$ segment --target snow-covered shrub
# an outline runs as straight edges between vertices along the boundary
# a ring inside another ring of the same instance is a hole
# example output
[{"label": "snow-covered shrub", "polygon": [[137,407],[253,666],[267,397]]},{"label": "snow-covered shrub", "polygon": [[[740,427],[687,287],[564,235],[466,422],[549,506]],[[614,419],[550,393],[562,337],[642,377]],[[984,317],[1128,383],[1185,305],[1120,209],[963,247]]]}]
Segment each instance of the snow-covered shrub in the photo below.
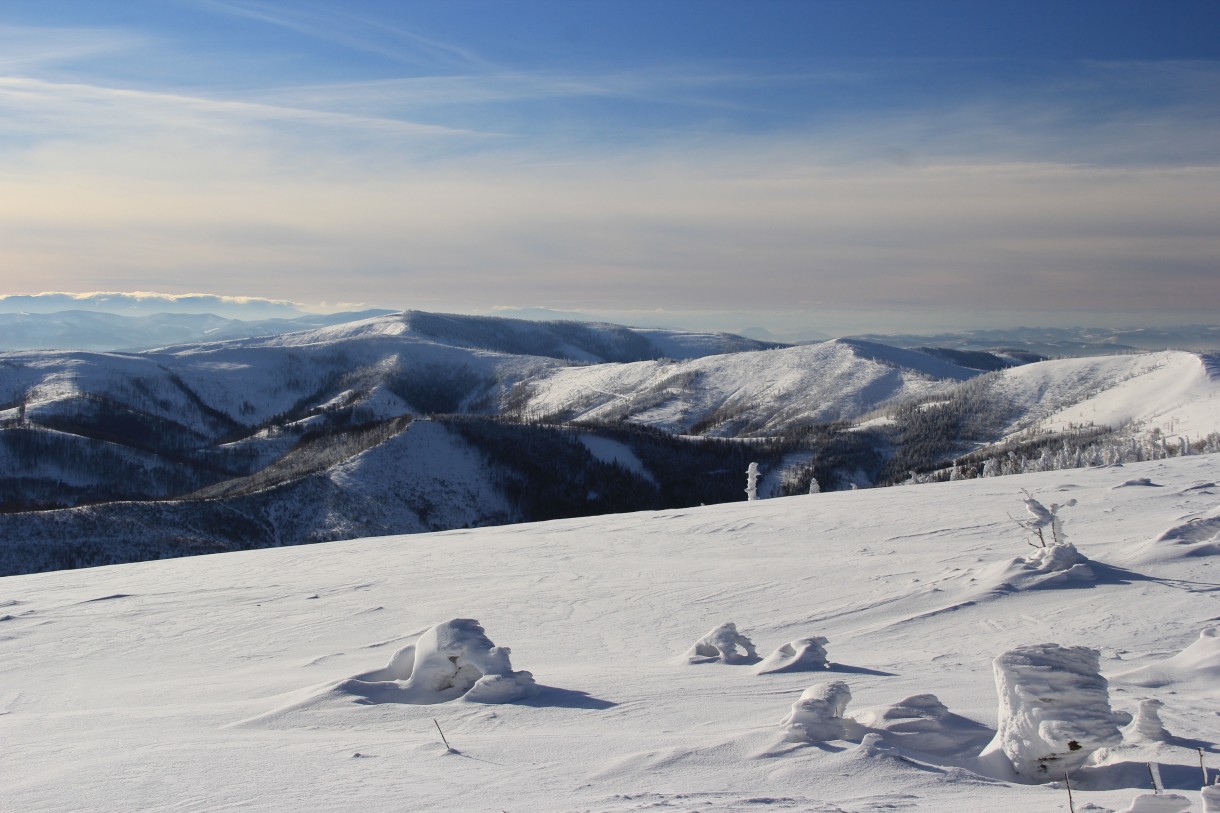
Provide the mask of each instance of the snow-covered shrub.
[{"label": "snow-covered shrub", "polygon": [[1169,740],[1169,734],[1164,727],[1159,715],[1159,710],[1164,705],[1160,700],[1153,698],[1140,700],[1135,718],[1123,730],[1124,741],[1133,742],[1163,742]]},{"label": "snow-covered shrub", "polygon": [[386,668],[363,677],[400,682],[404,695],[402,702],[427,704],[443,702],[461,697],[474,702],[503,703],[524,699],[538,691],[530,671],[512,671],[509,648],[494,646],[477,620],[469,619],[454,619],[430,628],[414,643],[395,652]]},{"label": "snow-covered shrub", "polygon": [[780,724],[784,731],[786,740],[794,742],[813,742],[842,739],[848,734],[847,727],[855,722],[843,719],[843,714],[852,695],[845,681],[838,680],[815,684],[806,689]]},{"label": "snow-covered shrub", "polygon": [[853,716],[858,724],[881,734],[892,743],[931,754],[950,756],[972,749],[976,752],[979,746],[990,734],[990,730],[978,723],[953,713],[933,694],[919,694],[904,698],[892,706],[867,711]]},{"label": "snow-covered shrub", "polygon": [[698,640],[687,652],[685,656],[690,664],[707,663],[720,661],[729,664],[753,663],[758,660],[756,647],[749,638],[739,633],[733,622],[727,622],[714,628]]},{"label": "snow-covered shrub", "polygon": [[1078,646],[1066,647],[1055,644],[1037,644],[1017,647],[1001,654],[993,662],[999,702],[997,733],[981,755],[982,761],[993,763],[1001,755],[1017,774],[1032,779],[1054,779],[1081,766],[1092,753],[1102,747],[1120,744],[1121,738],[1109,701],[1107,681],[1099,674],[1099,654],[1097,650]]},{"label": "snow-covered shrub", "polygon": [[747,501],[754,501],[758,499],[757,490],[757,482],[759,474],[758,464],[755,462],[751,462],[747,470],[747,486],[745,490],[747,494]]},{"label": "snow-covered shrub", "polygon": [[765,674],[804,671],[820,671],[828,668],[826,646],[828,638],[818,636],[799,639],[783,644],[763,660],[757,668],[757,674]]},{"label": "snow-covered shrub", "polygon": [[[1058,513],[1061,508],[1077,505],[1075,498],[1063,504],[1054,503],[1048,508],[1035,498],[1027,491],[1023,490],[1025,505],[1030,518],[1026,520],[1017,520],[1018,525],[1031,534],[1037,543],[1031,539],[1028,543],[1036,547],[1046,547],[1050,544],[1059,545],[1066,545],[1067,538]],[[1049,526],[1052,538],[1049,544],[1045,537],[1045,530]]]}]

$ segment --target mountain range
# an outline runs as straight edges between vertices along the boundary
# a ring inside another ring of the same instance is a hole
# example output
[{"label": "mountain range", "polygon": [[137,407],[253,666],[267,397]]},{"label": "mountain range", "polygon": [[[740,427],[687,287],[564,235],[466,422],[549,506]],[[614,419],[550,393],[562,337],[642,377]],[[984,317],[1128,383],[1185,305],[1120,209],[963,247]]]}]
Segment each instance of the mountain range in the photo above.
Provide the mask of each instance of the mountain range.
[{"label": "mountain range", "polygon": [[0,573],[26,572],[186,554],[740,500],[746,465],[761,463],[763,496],[838,489],[1086,464],[1107,458],[1143,459],[1211,448],[1220,426],[1213,399],[1220,386],[1217,357],[1181,351],[1035,361],[1026,353],[900,348],[856,338],[785,347],[727,334],[631,328],[611,324],[531,321],[407,311],[267,336],[175,345],[141,352],[15,351],[0,354],[0,541]]}]

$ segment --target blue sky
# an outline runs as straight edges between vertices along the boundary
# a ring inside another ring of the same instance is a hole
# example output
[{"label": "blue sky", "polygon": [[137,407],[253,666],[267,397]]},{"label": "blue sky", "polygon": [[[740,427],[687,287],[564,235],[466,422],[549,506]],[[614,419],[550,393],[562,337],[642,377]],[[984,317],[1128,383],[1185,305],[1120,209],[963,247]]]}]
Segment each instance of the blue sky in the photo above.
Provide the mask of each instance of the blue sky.
[{"label": "blue sky", "polygon": [[1196,2],[628,2],[279,2],[275,0],[10,0],[0,7],[0,259],[8,295],[52,291],[153,291],[287,299],[322,307],[376,306],[485,312],[496,307],[540,307],[728,329],[757,325],[836,332],[1028,323],[1125,324],[1215,320],[1220,283],[1220,2]]}]

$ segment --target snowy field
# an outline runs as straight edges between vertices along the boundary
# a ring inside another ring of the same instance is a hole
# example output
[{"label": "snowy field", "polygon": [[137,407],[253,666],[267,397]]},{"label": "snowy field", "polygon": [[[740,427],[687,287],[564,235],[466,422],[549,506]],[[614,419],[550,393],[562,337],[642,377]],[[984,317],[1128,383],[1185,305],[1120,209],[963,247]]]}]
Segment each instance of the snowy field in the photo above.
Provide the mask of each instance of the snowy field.
[{"label": "snowy field", "polygon": [[[1111,740],[1071,774],[1076,811],[1119,811],[1150,790],[1149,762],[1158,763],[1163,784],[1200,812],[1200,752],[1215,776],[1220,763],[1220,637],[1201,634],[1220,625],[1220,457],[1209,455],[1106,468],[785,498],[749,503],[266,550],[0,579],[0,811],[820,811],[1067,811],[1064,787],[1019,781],[999,759],[978,760],[1000,723],[993,659],[1013,647],[1049,643],[1096,649],[1114,717],[1078,686],[1061,713]],[[1037,557],[1014,520],[1027,518],[1022,488],[1045,504],[1078,502],[1060,509],[1064,530],[1088,562]],[[695,644],[726,621],[757,648],[760,665],[743,650],[728,664]],[[452,646],[468,646],[474,664],[436,685]],[[1162,700],[1160,730],[1146,717],[1115,733],[1146,697]],[[483,699],[523,698],[507,704],[450,699],[480,672]],[[461,618],[476,619],[500,650],[484,650],[472,626],[430,627]],[[805,659],[775,650],[806,638]]]}]

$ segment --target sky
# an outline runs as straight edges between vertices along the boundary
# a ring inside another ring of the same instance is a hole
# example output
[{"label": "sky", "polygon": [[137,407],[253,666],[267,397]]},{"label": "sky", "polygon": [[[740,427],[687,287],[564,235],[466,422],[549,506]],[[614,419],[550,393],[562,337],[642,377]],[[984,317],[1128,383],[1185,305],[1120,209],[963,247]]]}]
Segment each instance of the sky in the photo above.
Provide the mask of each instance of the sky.
[{"label": "sky", "polygon": [[970,0],[553,1],[73,0],[6,0],[0,12],[0,293],[135,291],[289,300],[320,311],[374,307],[509,313],[539,308],[686,327],[875,332],[1016,325],[1215,323],[1220,292],[1220,5],[1215,0],[974,2]]}]

